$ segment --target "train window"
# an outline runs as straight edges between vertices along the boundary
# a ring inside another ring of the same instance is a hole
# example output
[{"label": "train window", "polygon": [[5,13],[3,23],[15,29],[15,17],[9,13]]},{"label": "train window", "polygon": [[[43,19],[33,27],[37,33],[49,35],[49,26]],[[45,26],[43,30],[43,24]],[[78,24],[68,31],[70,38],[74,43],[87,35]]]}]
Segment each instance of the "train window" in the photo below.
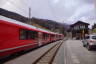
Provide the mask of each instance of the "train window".
[{"label": "train window", "polygon": [[34,31],[29,31],[29,39],[34,39],[38,38],[38,32]]},{"label": "train window", "polygon": [[47,38],[48,36],[49,38],[49,35],[45,33],[43,33],[43,39],[46,40]]},{"label": "train window", "polygon": [[53,38],[54,38],[54,35],[50,36]]},{"label": "train window", "polygon": [[44,32],[43,34],[43,38],[45,41],[46,37],[46,34]]},{"label": "train window", "polygon": [[20,38],[21,40],[30,39],[36,39],[38,36],[38,32],[34,31],[27,30],[23,29],[20,29]]},{"label": "train window", "polygon": [[20,29],[20,39],[23,40],[27,39],[27,30],[23,29]]}]

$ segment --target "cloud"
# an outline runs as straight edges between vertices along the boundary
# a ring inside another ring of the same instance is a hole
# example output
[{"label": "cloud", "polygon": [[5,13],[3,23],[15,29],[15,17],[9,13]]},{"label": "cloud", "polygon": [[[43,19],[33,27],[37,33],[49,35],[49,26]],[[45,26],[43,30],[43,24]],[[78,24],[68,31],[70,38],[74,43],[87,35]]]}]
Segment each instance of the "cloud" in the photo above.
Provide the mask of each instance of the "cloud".
[{"label": "cloud", "polygon": [[94,10],[94,5],[92,4],[84,4],[86,5],[79,6],[75,12],[68,20],[69,21],[77,21],[78,20],[86,14],[88,15],[89,13],[93,13],[90,11]]},{"label": "cloud", "polygon": [[53,3],[56,4],[61,0],[53,0]]},{"label": "cloud", "polygon": [[[88,18],[86,17],[91,14],[94,7],[93,2],[94,4],[94,0],[22,0],[24,1],[19,0],[13,1],[15,0],[0,0],[0,8],[3,8],[8,10],[11,11],[15,12],[27,17],[29,16],[29,6],[31,9],[31,16],[34,17],[53,20],[60,22],[65,21],[67,23],[73,23],[73,21],[77,20],[83,17],[84,17]],[[92,17],[94,16],[92,15],[91,15]]]}]

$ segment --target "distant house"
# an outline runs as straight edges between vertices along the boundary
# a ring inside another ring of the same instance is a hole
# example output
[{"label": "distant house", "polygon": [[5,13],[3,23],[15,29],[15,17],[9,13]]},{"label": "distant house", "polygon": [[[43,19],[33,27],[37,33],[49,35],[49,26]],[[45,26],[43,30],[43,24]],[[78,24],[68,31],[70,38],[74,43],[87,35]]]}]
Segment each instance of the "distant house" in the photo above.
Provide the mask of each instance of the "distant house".
[{"label": "distant house", "polygon": [[94,25],[92,27],[92,33],[96,33],[96,23],[94,23]]},{"label": "distant house", "polygon": [[89,34],[89,30],[88,25],[90,24],[80,21],[77,22],[73,24],[72,23],[70,30],[71,28],[72,37],[76,37],[76,38],[80,39],[84,38],[86,34]]}]

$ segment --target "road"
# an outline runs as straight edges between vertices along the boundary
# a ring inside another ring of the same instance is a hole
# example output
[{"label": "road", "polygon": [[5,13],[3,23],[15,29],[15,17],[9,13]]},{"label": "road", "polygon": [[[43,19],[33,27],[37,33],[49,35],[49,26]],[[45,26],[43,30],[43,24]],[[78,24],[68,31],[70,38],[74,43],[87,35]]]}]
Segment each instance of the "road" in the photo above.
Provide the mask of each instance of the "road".
[{"label": "road", "polygon": [[79,40],[72,40],[70,39],[66,41],[64,45],[65,61],[65,64],[96,64],[96,50],[92,51],[88,51],[86,47],[85,49],[82,45],[82,42]]}]

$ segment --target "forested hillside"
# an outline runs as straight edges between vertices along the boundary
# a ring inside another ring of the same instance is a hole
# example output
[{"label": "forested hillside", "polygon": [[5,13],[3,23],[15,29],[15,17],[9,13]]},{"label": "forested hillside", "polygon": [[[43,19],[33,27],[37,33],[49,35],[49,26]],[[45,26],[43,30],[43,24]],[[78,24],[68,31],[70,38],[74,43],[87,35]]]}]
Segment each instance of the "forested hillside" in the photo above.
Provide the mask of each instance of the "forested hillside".
[{"label": "forested hillside", "polygon": [[67,30],[68,30],[69,27],[70,26],[64,23],[60,23],[52,20],[44,19],[34,18],[36,17],[30,18],[30,19],[19,14],[12,12],[9,11],[4,9],[0,8],[0,15],[3,16],[16,20],[22,22],[33,25],[38,26],[41,28],[44,27],[44,28],[55,32],[63,33]]}]

